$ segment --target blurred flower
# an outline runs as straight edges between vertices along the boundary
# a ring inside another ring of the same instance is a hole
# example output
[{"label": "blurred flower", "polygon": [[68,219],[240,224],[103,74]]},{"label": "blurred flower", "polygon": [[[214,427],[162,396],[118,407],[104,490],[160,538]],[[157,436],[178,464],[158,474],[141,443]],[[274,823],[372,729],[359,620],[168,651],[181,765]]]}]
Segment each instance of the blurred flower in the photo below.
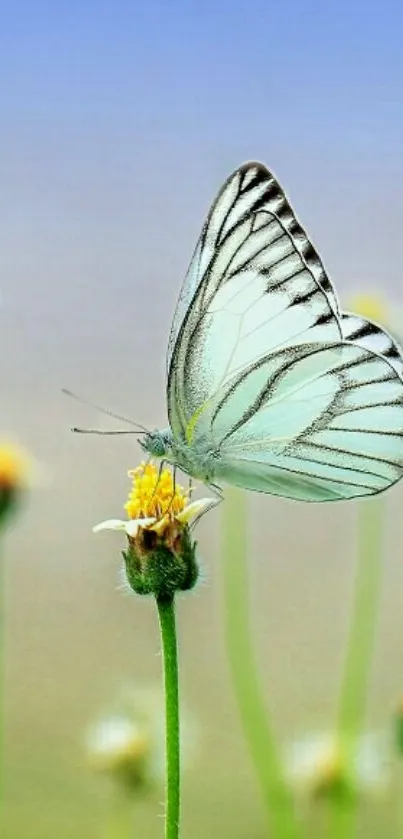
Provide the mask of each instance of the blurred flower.
[{"label": "blurred flower", "polygon": [[357,292],[346,299],[345,309],[349,312],[375,322],[389,331],[398,342],[402,342],[403,338],[403,309],[396,306],[394,301],[378,291],[372,292]]},{"label": "blurred flower", "polygon": [[189,525],[218,503],[216,499],[210,498],[189,502],[190,493],[174,481],[171,471],[167,469],[158,470],[153,463],[143,463],[138,468],[129,472],[132,484],[125,510],[128,514],[128,520],[112,519],[104,521],[94,527],[94,532],[105,530],[123,530],[128,538],[128,551],[123,553],[128,581],[132,589],[139,594],[153,594],[157,596],[171,596],[177,590],[189,590],[197,582],[198,572],[195,556],[195,544],[191,538]]},{"label": "blurred flower", "polygon": [[387,789],[390,778],[390,754],[386,738],[375,732],[364,734],[359,738],[355,748],[342,740],[338,734],[329,732],[317,732],[306,735],[292,744],[289,748],[285,760],[285,766],[290,784],[296,791],[314,798],[345,797],[353,797],[358,794],[381,794]]},{"label": "blurred flower", "polygon": [[164,774],[164,711],[162,699],[155,691],[129,691],[113,713],[102,718],[89,729],[87,740],[87,753],[91,768],[110,777],[127,790],[133,790],[147,787],[162,779]]},{"label": "blurred flower", "polygon": [[[111,713],[101,718],[89,729],[86,742],[88,760],[90,768],[111,778],[125,791],[143,791],[163,781],[165,772],[165,755],[164,698],[158,689],[128,689],[119,696]],[[188,766],[195,750],[196,736],[194,724],[182,708],[181,715],[183,766]]]},{"label": "blurred flower", "polygon": [[6,443],[0,443],[0,522],[2,522],[6,515],[13,511],[20,498],[22,493],[29,485],[32,469],[32,462],[27,453],[17,446]]},{"label": "blurred flower", "polygon": [[349,298],[347,307],[348,311],[358,314],[367,319],[375,321],[387,327],[392,315],[391,306],[386,297],[382,294],[378,292],[371,293],[369,292],[361,292],[353,295]]}]

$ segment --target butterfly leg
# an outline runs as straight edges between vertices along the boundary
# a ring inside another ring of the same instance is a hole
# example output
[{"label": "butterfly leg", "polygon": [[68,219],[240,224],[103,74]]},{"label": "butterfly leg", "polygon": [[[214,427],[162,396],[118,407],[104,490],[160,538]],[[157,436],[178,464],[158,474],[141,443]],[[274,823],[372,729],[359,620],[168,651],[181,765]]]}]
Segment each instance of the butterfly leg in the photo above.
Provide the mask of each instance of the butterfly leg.
[{"label": "butterfly leg", "polygon": [[155,494],[156,493],[161,476],[166,461],[162,459],[159,465],[158,473],[157,478],[153,492],[152,498]]},{"label": "butterfly leg", "polygon": [[[167,507],[164,511],[164,515],[165,515],[170,512],[175,496],[176,492],[176,467],[177,466],[173,465],[172,476],[172,484],[173,482],[172,494],[169,503]],[[165,462],[169,462],[167,461],[162,461]]]},{"label": "butterfly leg", "polygon": [[210,482],[206,484],[216,497],[221,503],[224,499],[224,492],[222,488],[218,485]]},{"label": "butterfly leg", "polygon": [[[219,501],[216,503],[212,503],[211,507],[216,506],[221,503],[224,499],[224,495],[223,490],[219,486],[212,483],[206,483],[206,485],[211,491],[215,497]],[[204,511],[197,515],[190,526],[190,528],[192,531],[197,523],[203,515],[207,512],[210,507],[204,510]]]}]

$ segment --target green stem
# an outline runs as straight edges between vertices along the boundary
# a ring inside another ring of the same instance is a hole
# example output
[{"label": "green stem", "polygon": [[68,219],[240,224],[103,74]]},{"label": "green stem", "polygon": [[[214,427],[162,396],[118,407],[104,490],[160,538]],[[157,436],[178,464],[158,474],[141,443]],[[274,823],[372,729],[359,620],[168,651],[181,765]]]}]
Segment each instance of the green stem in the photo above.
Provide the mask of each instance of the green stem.
[{"label": "green stem", "polygon": [[166,751],[166,800],[165,839],[178,839],[179,835],[180,807],[180,730],[179,707],[178,670],[177,639],[176,630],[174,597],[156,599],[160,623],[164,672],[165,707]]},{"label": "green stem", "polygon": [[[364,724],[369,680],[372,661],[381,585],[382,563],[382,545],[384,500],[380,498],[361,502],[358,508],[358,550],[353,608],[341,689],[338,720],[338,731],[345,750],[345,757],[350,774],[354,783],[354,760],[359,739]],[[330,824],[330,836],[334,839],[350,839],[355,835],[358,810],[358,795],[352,795],[341,801],[334,800],[331,805]]]},{"label": "green stem", "polygon": [[245,735],[264,797],[269,825],[269,834],[277,839],[296,839],[299,834],[299,827],[294,815],[291,796],[283,776],[281,761],[268,718],[268,713],[259,680],[255,662],[255,652],[251,632],[248,599],[249,594],[247,552],[246,503],[244,494],[239,491],[232,490],[227,493],[223,509],[223,533],[224,599],[226,646],[235,694]]}]

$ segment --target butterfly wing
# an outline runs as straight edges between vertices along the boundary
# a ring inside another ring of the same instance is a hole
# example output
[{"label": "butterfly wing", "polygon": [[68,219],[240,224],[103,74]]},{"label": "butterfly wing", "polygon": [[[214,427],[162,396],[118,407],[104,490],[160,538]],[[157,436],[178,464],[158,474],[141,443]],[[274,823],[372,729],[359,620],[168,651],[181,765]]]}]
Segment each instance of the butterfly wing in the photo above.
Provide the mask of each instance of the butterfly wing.
[{"label": "butterfly wing", "polygon": [[402,350],[390,334],[374,322],[366,320],[358,315],[351,313],[342,313],[341,318],[341,324],[343,335],[346,340],[356,343],[386,358],[389,362],[396,370],[401,377],[403,377],[403,365]]},{"label": "butterfly wing", "polygon": [[196,459],[215,453],[215,479],[266,492],[304,500],[338,500],[379,492],[401,477],[403,462],[403,384],[398,374],[403,364],[397,346],[380,328],[354,316],[341,314],[337,299],[320,260],[292,212],[289,203],[272,175],[258,163],[243,166],[228,179],[210,210],[192,260],[178,304],[171,333],[168,355],[168,411],[175,442],[189,444]]},{"label": "butterfly wing", "polygon": [[283,347],[315,342],[334,342],[341,339],[341,328],[333,289],[311,244],[296,221],[287,199],[272,175],[261,164],[251,163],[242,167],[230,177],[220,192],[209,213],[191,263],[175,314],[168,351],[168,413],[174,437],[190,440],[199,413],[214,393],[230,383],[234,375],[245,370],[262,357]]},{"label": "butterfly wing", "polygon": [[215,265],[217,252],[228,239],[230,233],[235,232],[246,221],[258,213],[266,211],[278,219],[284,229],[294,241],[294,246],[307,268],[328,297],[332,310],[338,315],[339,306],[336,294],[323,266],[320,258],[308,237],[298,221],[284,192],[272,173],[259,162],[250,162],[243,165],[230,175],[219,192],[208,214],[189,266],[179,298],[173,320],[168,347],[167,362],[168,372],[179,333],[187,312],[200,285],[207,280],[211,282],[210,274]]},{"label": "butterfly wing", "polygon": [[210,424],[209,437],[220,439],[215,479],[251,489],[307,501],[341,500],[380,492],[399,479],[403,472],[403,384],[396,371],[385,359],[358,345],[341,343],[328,347],[303,347],[292,353],[285,351],[267,359],[233,384],[231,391],[216,395],[215,403],[201,421]]}]

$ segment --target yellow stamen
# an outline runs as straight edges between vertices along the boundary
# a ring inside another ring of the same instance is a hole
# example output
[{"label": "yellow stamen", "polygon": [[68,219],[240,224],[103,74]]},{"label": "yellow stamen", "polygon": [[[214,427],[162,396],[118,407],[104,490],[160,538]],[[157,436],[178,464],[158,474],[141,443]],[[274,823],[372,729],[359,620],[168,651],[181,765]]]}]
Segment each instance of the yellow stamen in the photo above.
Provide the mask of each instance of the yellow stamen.
[{"label": "yellow stamen", "polygon": [[167,513],[174,515],[182,512],[189,500],[188,494],[184,492],[183,487],[173,482],[172,472],[168,469],[162,469],[161,474],[153,463],[142,463],[139,467],[127,473],[133,482],[125,508],[129,519],[135,519],[149,517],[155,517],[159,519]]}]

